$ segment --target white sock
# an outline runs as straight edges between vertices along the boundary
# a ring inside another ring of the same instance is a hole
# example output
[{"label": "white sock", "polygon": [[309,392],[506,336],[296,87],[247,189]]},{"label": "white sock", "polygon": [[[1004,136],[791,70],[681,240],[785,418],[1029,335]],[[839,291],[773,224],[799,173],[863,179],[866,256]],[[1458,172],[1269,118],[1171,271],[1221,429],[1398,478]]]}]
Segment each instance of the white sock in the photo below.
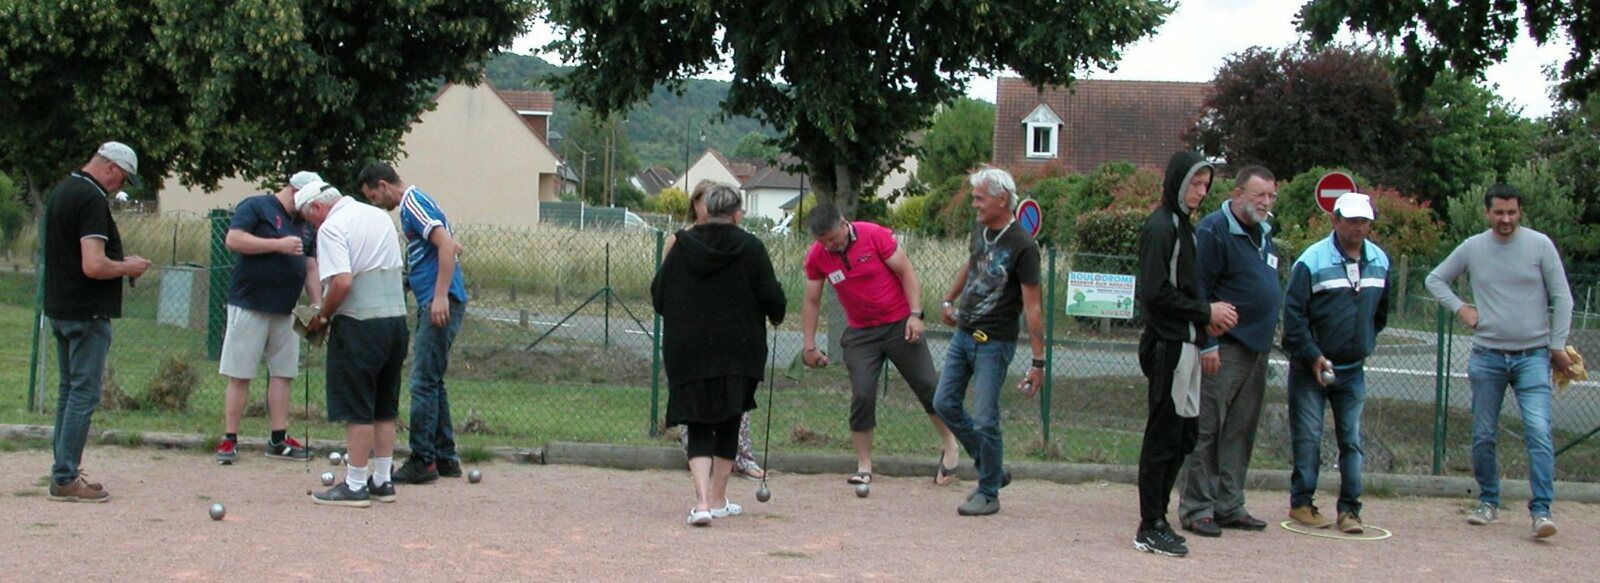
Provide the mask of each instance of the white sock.
[{"label": "white sock", "polygon": [[376,457],[372,458],[372,480],[374,485],[381,486],[391,481],[391,476],[393,464],[393,456],[389,457]]},{"label": "white sock", "polygon": [[359,467],[353,466],[347,466],[346,479],[346,485],[353,491],[358,491],[367,487],[368,467]]}]

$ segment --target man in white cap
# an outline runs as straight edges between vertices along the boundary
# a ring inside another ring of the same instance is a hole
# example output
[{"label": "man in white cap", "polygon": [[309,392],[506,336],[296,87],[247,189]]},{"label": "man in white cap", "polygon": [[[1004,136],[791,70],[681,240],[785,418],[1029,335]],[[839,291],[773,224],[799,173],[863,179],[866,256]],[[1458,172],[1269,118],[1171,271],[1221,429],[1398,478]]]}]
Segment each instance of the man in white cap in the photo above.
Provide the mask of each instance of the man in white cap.
[{"label": "man in white cap", "polygon": [[344,482],[314,496],[316,504],[368,507],[373,499],[392,503],[396,493],[391,479],[401,373],[409,342],[402,274],[403,259],[393,224],[387,212],[344,196],[331,185],[317,180],[296,191],[295,207],[302,216],[317,227],[319,274],[324,285],[323,304],[307,326],[309,334],[331,326],[327,341],[326,390],[329,421],[346,423],[347,471]]},{"label": "man in white cap", "polygon": [[293,327],[293,311],[303,288],[312,306],[320,305],[322,293],[316,264],[314,231],[295,211],[294,198],[298,189],[320,179],[315,173],[301,172],[291,177],[289,184],[275,193],[248,197],[236,205],[225,240],[226,247],[237,255],[227,299],[227,325],[219,361],[219,372],[229,380],[225,395],[224,436],[214,451],[219,464],[230,465],[237,460],[237,435],[249,396],[249,387],[263,358],[267,363],[269,377],[266,402],[271,425],[266,457],[301,461],[310,457],[309,450],[287,434],[292,379],[298,374],[299,342]]},{"label": "man in white cap", "polygon": [[53,189],[47,204],[44,231],[44,313],[49,317],[56,342],[61,375],[53,436],[54,460],[48,494],[50,500],[72,502],[105,502],[110,496],[102,485],[85,480],[80,465],[93,414],[100,400],[104,369],[112,338],[111,319],[121,317],[123,278],[137,278],[149,268],[152,262],[138,256],[124,254],[120,235],[110,210],[108,193],[120,190],[127,183],[137,184],[137,157],[131,148],[121,143],[108,141],[81,169],[73,172]]},{"label": "man in white cap", "polygon": [[1365,531],[1360,515],[1362,456],[1360,421],[1366,395],[1363,362],[1375,349],[1377,335],[1385,328],[1390,301],[1389,260],[1382,248],[1367,240],[1377,214],[1368,195],[1348,192],[1336,200],[1333,216],[1333,235],[1310,245],[1294,263],[1284,303],[1282,344],[1289,357],[1288,396],[1293,468],[1291,476],[1290,518],[1301,525],[1322,529],[1334,524],[1312,502],[1318,482],[1324,421],[1324,403],[1331,405],[1337,437],[1341,485],[1337,502],[1337,529],[1354,535]]}]

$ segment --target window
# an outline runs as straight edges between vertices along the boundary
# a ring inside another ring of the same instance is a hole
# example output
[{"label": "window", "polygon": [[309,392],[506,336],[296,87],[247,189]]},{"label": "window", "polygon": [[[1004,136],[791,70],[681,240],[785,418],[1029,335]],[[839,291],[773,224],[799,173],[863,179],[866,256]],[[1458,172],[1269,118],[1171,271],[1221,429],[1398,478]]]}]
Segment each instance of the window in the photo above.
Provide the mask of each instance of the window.
[{"label": "window", "polygon": [[1062,125],[1060,118],[1054,114],[1048,105],[1040,103],[1022,122],[1026,129],[1025,136],[1025,153],[1027,158],[1056,158],[1058,154],[1059,129]]}]

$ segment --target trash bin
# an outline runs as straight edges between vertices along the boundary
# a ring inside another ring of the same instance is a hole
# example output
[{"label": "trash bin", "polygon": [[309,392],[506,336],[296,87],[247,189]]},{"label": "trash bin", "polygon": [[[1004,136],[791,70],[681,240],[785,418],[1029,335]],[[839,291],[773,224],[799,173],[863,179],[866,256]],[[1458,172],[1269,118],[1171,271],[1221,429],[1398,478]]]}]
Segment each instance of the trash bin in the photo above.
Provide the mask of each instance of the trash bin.
[{"label": "trash bin", "polygon": [[185,263],[162,267],[160,273],[160,293],[157,309],[157,323],[163,325],[168,325],[184,328],[197,328],[205,322],[204,288],[206,267],[197,264]]}]

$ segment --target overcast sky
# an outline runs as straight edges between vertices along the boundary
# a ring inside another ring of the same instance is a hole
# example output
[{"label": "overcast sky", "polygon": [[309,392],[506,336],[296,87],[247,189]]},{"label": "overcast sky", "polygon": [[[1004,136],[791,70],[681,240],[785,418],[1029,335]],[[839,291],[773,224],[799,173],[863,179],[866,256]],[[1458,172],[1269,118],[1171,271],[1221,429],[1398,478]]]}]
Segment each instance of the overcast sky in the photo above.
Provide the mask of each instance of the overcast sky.
[{"label": "overcast sky", "polygon": [[[1128,49],[1115,72],[1096,71],[1088,74],[1088,78],[1179,81],[1209,81],[1227,56],[1253,46],[1280,48],[1299,39],[1292,20],[1302,2],[1285,0],[1183,0],[1176,11],[1156,33]],[[1524,116],[1537,117],[1548,114],[1552,107],[1543,70],[1546,65],[1559,65],[1571,50],[1564,38],[1557,44],[1538,46],[1524,35],[1509,51],[1507,59],[1486,71],[1486,79],[1493,89],[1521,109]],[[547,24],[539,22],[531,33],[518,39],[512,47],[516,53],[531,54],[551,39],[554,33]],[[993,102],[995,98],[995,79],[972,80],[969,96]],[[708,77],[726,79],[728,74],[718,72]],[[557,61],[555,54],[543,54],[546,59]]]}]

